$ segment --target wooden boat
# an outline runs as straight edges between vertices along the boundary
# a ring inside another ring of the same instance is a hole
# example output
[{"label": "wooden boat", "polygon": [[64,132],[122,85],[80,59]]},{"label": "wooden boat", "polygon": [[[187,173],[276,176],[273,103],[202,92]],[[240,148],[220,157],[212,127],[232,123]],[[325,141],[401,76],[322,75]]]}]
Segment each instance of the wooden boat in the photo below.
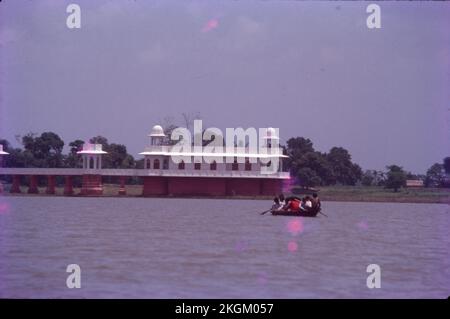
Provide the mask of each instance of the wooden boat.
[{"label": "wooden boat", "polygon": [[303,210],[295,211],[276,210],[272,210],[271,213],[272,215],[277,216],[289,216],[308,217],[316,217],[320,210],[302,211]]}]

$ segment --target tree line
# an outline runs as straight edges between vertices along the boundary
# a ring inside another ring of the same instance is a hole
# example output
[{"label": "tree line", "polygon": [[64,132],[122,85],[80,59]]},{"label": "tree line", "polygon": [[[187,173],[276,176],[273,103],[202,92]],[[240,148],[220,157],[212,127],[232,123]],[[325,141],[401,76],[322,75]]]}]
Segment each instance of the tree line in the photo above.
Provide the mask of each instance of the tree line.
[{"label": "tree line", "polygon": [[[397,190],[405,185],[407,179],[419,179],[423,181],[425,186],[436,187],[449,187],[448,176],[450,172],[450,157],[446,157],[442,163],[435,163],[428,170],[425,175],[417,175],[405,171],[401,166],[395,165],[386,166],[386,171],[367,170],[363,171],[359,165],[353,162],[349,151],[342,147],[333,147],[327,152],[320,152],[314,149],[312,140],[302,137],[296,137],[288,139],[286,145],[282,146],[284,154],[288,155],[283,164],[285,170],[289,171],[296,184],[302,187],[310,187],[336,185],[350,185],[381,186]],[[64,155],[63,150],[65,144],[58,134],[51,132],[45,132],[39,135],[35,133],[29,133],[18,138],[23,148],[14,148],[6,139],[0,139],[0,143],[10,155],[4,158],[4,166],[8,167],[69,168],[82,168],[81,156],[77,152],[82,149],[84,141],[78,139],[69,143],[69,152]],[[109,154],[102,160],[104,168],[144,168],[144,159],[137,160],[127,152],[126,145],[115,143],[110,143],[106,137],[100,136],[91,137],[89,142],[95,144],[102,144],[103,150]]]},{"label": "tree line", "polygon": [[[34,133],[30,133],[19,138],[22,148],[14,148],[6,139],[0,139],[0,144],[2,144],[5,151],[11,154],[4,158],[4,166],[9,167],[66,168],[82,168],[81,155],[76,153],[82,149],[84,141],[78,139],[69,143],[69,150],[68,154],[63,154],[64,142],[59,135],[53,132],[45,132],[40,135]],[[102,162],[104,168],[132,168],[136,167],[136,162],[132,155],[128,154],[127,150],[125,145],[113,143],[109,143],[108,139],[102,136],[98,136],[90,138],[89,143],[102,144],[104,151],[108,152],[108,156],[105,156]]]},{"label": "tree line", "polygon": [[386,167],[386,171],[367,170],[363,172],[360,166],[352,161],[350,153],[344,147],[332,147],[329,152],[323,153],[315,150],[310,139],[302,137],[289,138],[284,148],[284,153],[290,157],[285,161],[285,165],[290,172],[296,183],[303,187],[327,186],[334,185],[349,185],[380,186],[392,189],[396,191],[400,188],[405,186],[408,179],[422,180],[425,187],[450,187],[450,182],[448,177],[450,174],[450,157],[446,157],[442,163],[435,163],[427,170],[426,175],[419,175],[408,172],[398,165],[390,165]]}]

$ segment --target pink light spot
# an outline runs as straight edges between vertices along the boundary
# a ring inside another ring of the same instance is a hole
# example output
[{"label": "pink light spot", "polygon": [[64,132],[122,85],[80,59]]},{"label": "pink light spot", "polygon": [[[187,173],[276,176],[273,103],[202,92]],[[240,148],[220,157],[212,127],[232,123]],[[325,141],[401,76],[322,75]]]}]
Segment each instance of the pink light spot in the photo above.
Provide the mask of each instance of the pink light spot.
[{"label": "pink light spot", "polygon": [[288,244],[288,249],[290,252],[294,252],[297,251],[298,247],[297,243],[293,241],[290,241]]},{"label": "pink light spot", "polygon": [[213,30],[217,28],[219,24],[219,21],[216,19],[210,19],[204,26],[202,29],[202,32],[208,32]]},{"label": "pink light spot", "polygon": [[0,203],[0,214],[5,213],[7,213],[9,210],[9,205],[6,203]]},{"label": "pink light spot", "polygon": [[296,218],[290,220],[287,225],[287,228],[290,233],[295,236],[303,232],[304,228],[303,224],[302,219]]},{"label": "pink light spot", "polygon": [[368,225],[365,221],[361,221],[357,223],[356,226],[361,230],[368,230]]}]

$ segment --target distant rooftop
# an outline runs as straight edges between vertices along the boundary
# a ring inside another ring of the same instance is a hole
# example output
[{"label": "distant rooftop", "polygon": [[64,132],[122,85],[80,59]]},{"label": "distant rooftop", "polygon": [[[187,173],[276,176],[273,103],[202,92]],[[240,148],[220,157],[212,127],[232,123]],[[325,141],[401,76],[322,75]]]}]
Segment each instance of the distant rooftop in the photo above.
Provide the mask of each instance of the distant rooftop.
[{"label": "distant rooftop", "polygon": [[102,144],[97,144],[85,143],[84,145],[83,143],[83,148],[82,150],[77,152],[77,154],[107,154],[107,152],[103,151],[102,148]]},{"label": "distant rooftop", "polygon": [[10,154],[6,152],[3,150],[3,146],[1,143],[0,145],[0,155],[6,155]]}]

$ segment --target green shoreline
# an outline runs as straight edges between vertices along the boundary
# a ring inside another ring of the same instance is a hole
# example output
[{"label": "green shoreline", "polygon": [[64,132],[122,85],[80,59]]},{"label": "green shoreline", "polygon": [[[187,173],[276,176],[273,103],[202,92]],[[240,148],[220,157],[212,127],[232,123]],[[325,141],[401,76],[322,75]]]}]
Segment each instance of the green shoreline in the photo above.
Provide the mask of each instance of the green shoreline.
[{"label": "green shoreline", "polygon": [[[402,189],[396,192],[379,187],[349,186],[329,186],[327,187],[321,187],[318,192],[321,200],[325,202],[328,201],[351,202],[376,202],[399,203],[425,203],[450,204],[450,188],[412,188]],[[126,185],[127,195],[118,195],[119,186],[112,184],[104,184],[104,194],[99,196],[79,196],[80,188],[74,188],[74,195],[66,197],[100,197],[104,198],[111,197],[134,198],[148,198],[141,195],[142,189],[142,185]],[[4,191],[0,195],[7,196],[49,196],[64,197],[63,192],[63,187],[56,187],[56,194],[45,194],[45,187],[39,187],[39,194],[27,194],[27,186],[21,186],[22,194],[9,194],[9,185],[4,185]],[[272,196],[216,196],[207,198],[222,199],[260,199],[272,200]],[[156,198],[205,198],[205,196],[152,196]],[[286,197],[292,194],[285,193]],[[302,194],[297,195],[302,197]]]}]

